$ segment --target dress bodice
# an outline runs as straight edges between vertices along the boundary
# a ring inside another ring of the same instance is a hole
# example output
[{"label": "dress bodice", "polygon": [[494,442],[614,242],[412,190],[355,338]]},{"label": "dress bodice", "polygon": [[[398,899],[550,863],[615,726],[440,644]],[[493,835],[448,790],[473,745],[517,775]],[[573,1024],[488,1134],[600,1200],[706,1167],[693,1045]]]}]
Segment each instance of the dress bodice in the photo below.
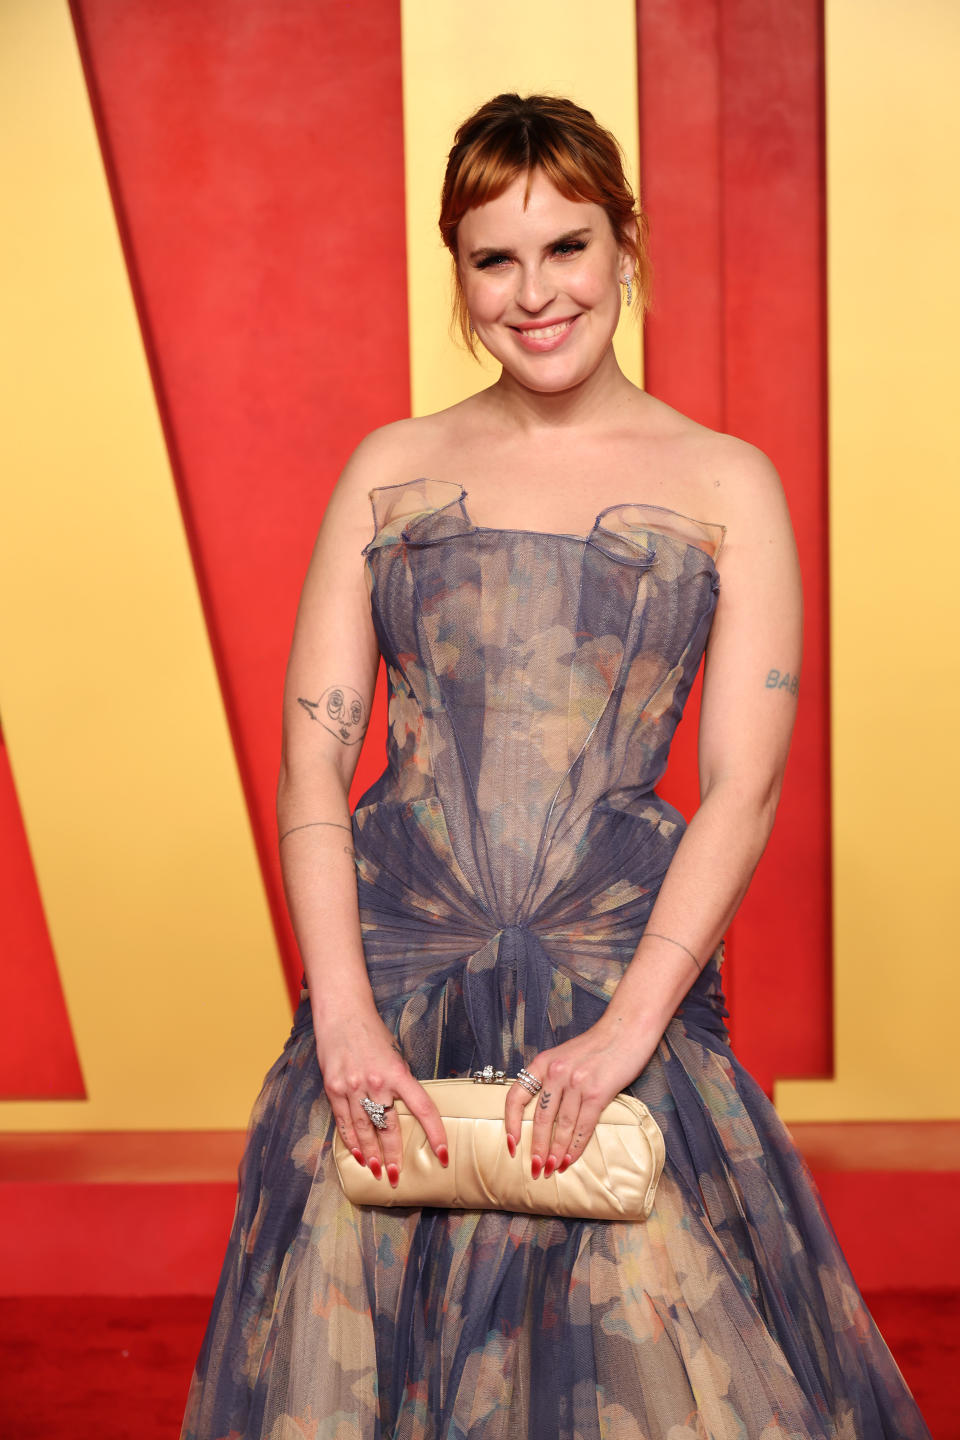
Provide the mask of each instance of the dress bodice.
[{"label": "dress bodice", "polygon": [[[592,836],[614,816],[629,818],[656,852],[675,849],[683,819],[653,793],[706,644],[718,587],[716,562],[724,527],[691,519],[663,507],[625,502],[603,510],[586,536],[481,527],[472,522],[462,485],[422,479],[371,491],[376,532],[365,549],[372,613],[389,680],[388,767],[357,807],[417,806],[445,849],[448,843],[467,887],[481,904],[505,923],[524,923],[586,864]],[[605,884],[612,878],[607,854]]]}]

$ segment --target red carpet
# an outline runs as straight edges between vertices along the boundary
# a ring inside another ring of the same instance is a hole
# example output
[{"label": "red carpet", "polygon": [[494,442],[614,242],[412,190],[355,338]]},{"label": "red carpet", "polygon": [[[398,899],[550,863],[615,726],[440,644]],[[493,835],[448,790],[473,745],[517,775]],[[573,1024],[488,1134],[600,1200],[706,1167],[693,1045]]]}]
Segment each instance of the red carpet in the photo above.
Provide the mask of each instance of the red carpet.
[{"label": "red carpet", "polygon": [[[0,1351],[3,1357],[3,1378],[0,1387],[0,1437],[4,1440],[177,1440],[190,1374],[210,1307],[208,1297],[166,1296],[142,1299],[94,1297],[0,1299]],[[960,1440],[960,1415],[954,1395],[960,1352],[960,1292],[887,1292],[867,1296],[867,1301],[921,1407],[936,1440]]]}]

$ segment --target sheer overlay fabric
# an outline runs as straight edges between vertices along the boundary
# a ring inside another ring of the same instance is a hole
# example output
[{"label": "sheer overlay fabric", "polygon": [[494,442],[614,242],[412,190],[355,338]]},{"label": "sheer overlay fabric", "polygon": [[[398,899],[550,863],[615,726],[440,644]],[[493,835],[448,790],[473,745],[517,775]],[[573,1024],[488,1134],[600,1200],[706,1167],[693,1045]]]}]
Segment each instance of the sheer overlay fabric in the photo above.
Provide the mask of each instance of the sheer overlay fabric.
[{"label": "sheer overlay fabric", "polygon": [[[690,991],[631,1091],[649,1105],[666,1136],[667,1162],[649,1222],[600,1224],[489,1212],[355,1209],[343,1197],[332,1161],[332,1118],[319,1073],[306,985],[288,1039],[253,1108],[227,1255],[189,1396],[182,1440],[785,1440],[929,1440],[929,1434],[858,1292],[805,1165],[770,1103],[730,1050],[721,982],[722,944]],[[462,486],[423,479],[372,491],[376,532],[364,552],[374,622],[389,681],[388,764],[353,814],[364,949],[377,1006],[418,1078],[463,1074],[488,1063],[513,1073],[540,1050],[582,1032],[598,1019],[633,954],[685,825],[682,816],[656,794],[674,732],[704,652],[716,602],[722,529],[649,504],[620,504],[601,512],[587,537],[479,527],[471,521]]]}]

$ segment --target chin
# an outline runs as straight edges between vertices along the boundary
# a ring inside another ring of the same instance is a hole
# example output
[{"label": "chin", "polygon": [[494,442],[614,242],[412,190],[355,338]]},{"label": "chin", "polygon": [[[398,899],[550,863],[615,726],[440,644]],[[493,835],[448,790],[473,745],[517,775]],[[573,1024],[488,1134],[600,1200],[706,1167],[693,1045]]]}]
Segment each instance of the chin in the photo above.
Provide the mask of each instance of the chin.
[{"label": "chin", "polygon": [[532,364],[525,359],[518,361],[513,357],[506,359],[497,357],[509,375],[527,388],[543,394],[558,392],[572,388],[586,380],[598,369],[602,357],[597,357],[591,362],[570,358],[546,357]]},{"label": "chin", "polygon": [[586,353],[582,344],[574,344],[571,348],[561,347],[554,351],[537,355],[525,352],[507,338],[500,344],[486,344],[478,332],[478,337],[491,355],[515,381],[538,393],[550,393],[572,388],[587,379],[600,367],[613,339],[612,331],[607,342],[597,353]]}]

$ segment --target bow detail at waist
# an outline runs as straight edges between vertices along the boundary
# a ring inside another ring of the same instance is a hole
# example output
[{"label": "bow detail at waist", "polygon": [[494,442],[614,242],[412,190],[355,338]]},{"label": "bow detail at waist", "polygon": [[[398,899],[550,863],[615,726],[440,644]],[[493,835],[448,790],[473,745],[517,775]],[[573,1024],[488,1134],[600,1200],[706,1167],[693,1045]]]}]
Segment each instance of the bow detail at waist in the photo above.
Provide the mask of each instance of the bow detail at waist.
[{"label": "bow detail at waist", "polygon": [[465,962],[462,981],[465,1005],[477,1048],[477,1059],[481,1065],[490,1063],[513,1074],[548,1043],[547,1011],[555,968],[537,934],[526,926],[511,923],[500,930]]},{"label": "bow detail at waist", "polygon": [[[527,926],[512,924],[504,927],[464,963],[463,986],[468,1017],[477,1043],[479,1061],[514,1073],[551,1042],[548,1009],[556,967],[537,933]],[[717,960],[714,956],[688,992],[676,1012],[686,1029],[728,1044],[729,1036],[724,1022],[728,1015],[721,986]],[[608,1000],[587,990],[581,994],[583,1029],[599,1019]]]}]

